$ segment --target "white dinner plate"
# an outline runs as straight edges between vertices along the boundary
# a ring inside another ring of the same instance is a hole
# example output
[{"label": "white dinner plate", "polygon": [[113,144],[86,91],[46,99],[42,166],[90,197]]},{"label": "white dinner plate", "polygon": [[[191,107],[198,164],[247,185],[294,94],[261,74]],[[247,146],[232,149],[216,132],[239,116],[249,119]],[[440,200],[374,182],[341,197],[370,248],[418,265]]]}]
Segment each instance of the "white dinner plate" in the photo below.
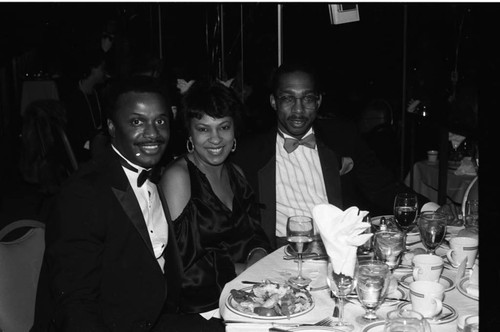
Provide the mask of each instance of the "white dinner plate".
[{"label": "white dinner plate", "polygon": [[[441,276],[438,283],[442,284],[445,288],[445,292],[452,290],[455,286],[455,285],[452,279],[446,276],[442,275]],[[409,289],[409,284],[413,282],[414,280],[413,276],[412,274],[408,274],[401,277],[400,282],[401,285],[406,288]]]},{"label": "white dinner plate", "polygon": [[382,332],[384,331],[385,321],[376,321],[378,322],[371,323],[363,328],[362,332]]},{"label": "white dinner plate", "polygon": [[469,277],[467,276],[459,280],[457,287],[460,293],[461,293],[467,297],[468,297],[475,300],[479,300],[479,297],[468,293],[467,290],[467,288],[469,284]]},{"label": "white dinner plate", "polygon": [[[430,324],[437,325],[447,323],[452,321],[456,319],[458,315],[457,316],[457,311],[451,306],[445,303],[442,303],[442,310],[440,314],[433,318],[426,318],[426,319]],[[411,310],[413,308],[412,307],[411,303],[403,303],[398,306],[398,309],[407,309]],[[445,317],[443,316],[448,316],[444,319],[440,318]]]},{"label": "white dinner plate", "polygon": [[[374,225],[378,227],[380,225],[380,221],[381,217],[385,217],[387,221],[387,219],[392,219],[395,217],[392,215],[382,215],[380,216],[371,217],[370,219],[373,226]],[[418,228],[415,224],[411,230],[407,233],[407,236],[411,237],[414,236],[419,236],[419,233]],[[407,242],[413,242],[413,240],[409,241],[409,239],[407,239]]]},{"label": "white dinner plate", "polygon": [[[285,319],[289,318],[286,316],[260,316],[254,313],[244,312],[239,310],[233,297],[231,293],[226,300],[226,307],[231,311],[239,315],[250,318],[262,320],[269,320],[271,321]],[[289,316],[291,318],[297,317],[302,315],[310,311],[314,308],[315,304],[312,296],[308,292],[308,299],[310,304],[308,308],[300,312],[295,313]],[[240,290],[249,291],[254,287],[247,287]]]}]

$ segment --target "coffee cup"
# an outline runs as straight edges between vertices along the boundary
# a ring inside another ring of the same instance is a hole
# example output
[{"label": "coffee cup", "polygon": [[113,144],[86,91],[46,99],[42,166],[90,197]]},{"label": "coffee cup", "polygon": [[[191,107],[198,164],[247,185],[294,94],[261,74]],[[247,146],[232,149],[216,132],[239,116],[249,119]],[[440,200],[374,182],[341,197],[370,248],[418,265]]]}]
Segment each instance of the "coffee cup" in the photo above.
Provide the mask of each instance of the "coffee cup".
[{"label": "coffee cup", "polygon": [[427,152],[428,162],[432,163],[436,163],[437,162],[438,152],[439,151],[434,150],[430,150],[428,151]]},{"label": "coffee cup", "polygon": [[439,314],[442,310],[442,302],[444,298],[445,287],[440,283],[432,281],[421,280],[412,282],[409,286],[410,288],[410,298],[412,309],[422,314],[426,318],[431,318]]},{"label": "coffee cup", "polygon": [[476,257],[478,249],[478,239],[470,237],[457,237],[450,238],[449,245],[450,243],[450,250],[448,250],[446,254],[449,261],[454,267],[458,266],[466,257],[467,259],[466,268],[472,268],[474,264]]},{"label": "coffee cup", "polygon": [[443,268],[444,261],[440,256],[428,254],[422,254],[414,256],[413,261],[414,268],[413,269],[413,277],[415,281],[424,280],[438,282],[440,278]]}]

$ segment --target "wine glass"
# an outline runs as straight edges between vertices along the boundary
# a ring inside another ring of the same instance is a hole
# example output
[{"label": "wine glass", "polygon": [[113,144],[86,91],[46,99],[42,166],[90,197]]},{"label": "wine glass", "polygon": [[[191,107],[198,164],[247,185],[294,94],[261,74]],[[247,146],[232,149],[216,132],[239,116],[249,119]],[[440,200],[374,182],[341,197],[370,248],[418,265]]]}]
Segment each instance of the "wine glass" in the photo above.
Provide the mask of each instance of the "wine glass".
[{"label": "wine glass", "polygon": [[394,216],[397,223],[406,235],[413,226],[417,216],[418,205],[417,196],[415,193],[398,193],[395,198],[394,203]]},{"label": "wine glass", "polygon": [[306,287],[311,281],[312,279],[302,276],[302,255],[307,245],[313,241],[314,235],[313,218],[306,216],[292,216],[288,218],[286,227],[287,239],[290,244],[297,253],[298,263],[298,275],[294,277],[289,278],[289,282],[300,287]]},{"label": "wine glass", "polygon": [[446,233],[447,217],[445,214],[436,212],[427,211],[420,214],[418,218],[418,227],[423,245],[427,249],[427,253],[430,254],[435,255],[435,251],[441,243],[445,237]]},{"label": "wine glass", "polygon": [[384,300],[386,296],[390,282],[391,273],[388,265],[381,261],[369,260],[359,262],[357,277],[357,284],[356,288],[359,302],[360,302],[365,310],[365,314],[361,315],[356,318],[357,322],[364,325],[379,320],[383,320],[383,318],[377,315],[376,311]]},{"label": "wine glass", "polygon": [[343,331],[350,331],[354,330],[354,326],[350,323],[344,321],[344,305],[347,295],[351,293],[356,286],[357,275],[358,265],[356,264],[352,277],[341,273],[337,273],[334,271],[332,262],[329,259],[327,267],[327,277],[326,281],[334,296],[336,296],[339,300],[339,312],[338,321],[330,325]]}]

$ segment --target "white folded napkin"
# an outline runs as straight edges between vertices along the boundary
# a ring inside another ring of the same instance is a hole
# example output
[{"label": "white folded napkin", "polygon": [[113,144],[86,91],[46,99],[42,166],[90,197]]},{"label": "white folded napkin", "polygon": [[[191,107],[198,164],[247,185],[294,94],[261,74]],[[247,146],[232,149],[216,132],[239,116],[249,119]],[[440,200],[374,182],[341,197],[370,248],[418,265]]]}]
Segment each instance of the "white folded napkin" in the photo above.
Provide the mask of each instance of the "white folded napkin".
[{"label": "white folded napkin", "polygon": [[361,211],[356,207],[351,207],[344,211],[330,204],[318,204],[312,210],[313,220],[320,234],[328,255],[332,263],[335,273],[341,273],[347,276],[353,276],[356,262],[356,257],[357,247],[365,243],[373,234],[369,233],[362,234],[366,229],[370,227],[370,223],[362,222],[364,216],[368,214],[368,211]]}]

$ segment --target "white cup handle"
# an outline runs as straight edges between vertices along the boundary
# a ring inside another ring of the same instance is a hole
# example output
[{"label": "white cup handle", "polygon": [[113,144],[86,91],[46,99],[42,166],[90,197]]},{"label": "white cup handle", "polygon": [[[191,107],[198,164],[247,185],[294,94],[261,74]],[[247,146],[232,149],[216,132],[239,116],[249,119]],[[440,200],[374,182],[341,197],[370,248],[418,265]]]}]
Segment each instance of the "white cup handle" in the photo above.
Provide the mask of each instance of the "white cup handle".
[{"label": "white cup handle", "polygon": [[418,267],[414,267],[413,272],[413,277],[414,281],[417,281],[418,280],[418,276],[420,273],[420,268]]},{"label": "white cup handle", "polygon": [[439,299],[435,298],[434,301],[435,299],[436,306],[434,315],[435,315],[439,314],[442,310],[442,301]]},{"label": "white cup handle", "polygon": [[454,252],[454,249],[449,249],[451,250],[448,250],[446,254],[449,261],[454,265],[458,265],[457,261],[456,263],[455,261],[452,257],[452,252]]}]

